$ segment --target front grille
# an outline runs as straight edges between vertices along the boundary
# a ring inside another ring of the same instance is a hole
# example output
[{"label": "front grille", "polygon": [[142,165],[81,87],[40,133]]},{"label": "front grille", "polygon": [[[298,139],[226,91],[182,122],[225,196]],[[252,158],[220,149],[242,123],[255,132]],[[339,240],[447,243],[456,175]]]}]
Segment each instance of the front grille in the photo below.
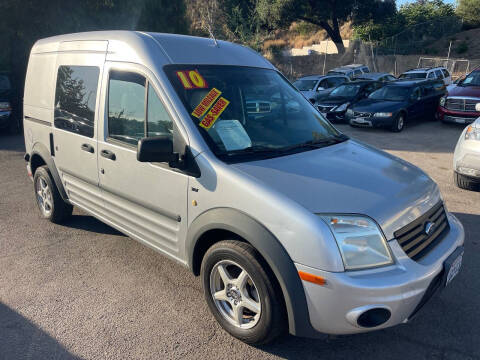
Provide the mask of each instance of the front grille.
[{"label": "front grille", "polygon": [[[394,236],[402,248],[409,257],[414,260],[417,261],[426,255],[445,237],[449,230],[449,225],[445,209],[441,201],[426,213],[402,228],[394,232]],[[426,229],[428,224],[435,224],[431,227],[431,231],[427,234]]]},{"label": "front grille", "polygon": [[271,111],[271,106],[269,102],[255,101],[248,101],[246,105],[247,111],[249,113],[267,113]]},{"label": "front grille", "polygon": [[452,98],[447,98],[445,105],[445,108],[449,110],[455,111],[468,112],[476,112],[475,108],[476,104],[480,102],[480,99],[472,99]]},{"label": "front grille", "polygon": [[354,117],[364,117],[362,118],[371,117],[372,115],[372,113],[362,112],[358,112],[354,111],[353,114]]}]

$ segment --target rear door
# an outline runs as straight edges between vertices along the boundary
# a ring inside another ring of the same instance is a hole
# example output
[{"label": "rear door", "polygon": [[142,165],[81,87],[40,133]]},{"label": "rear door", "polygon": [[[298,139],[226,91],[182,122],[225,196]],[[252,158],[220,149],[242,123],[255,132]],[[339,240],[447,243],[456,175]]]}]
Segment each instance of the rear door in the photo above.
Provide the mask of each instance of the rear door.
[{"label": "rear door", "polygon": [[421,117],[424,112],[422,99],[421,88],[417,85],[412,91],[409,97],[408,115],[408,119],[411,120]]},{"label": "rear door", "polygon": [[421,91],[422,97],[421,101],[423,105],[422,108],[422,115],[421,113],[422,118],[431,119],[435,114],[438,103],[437,91],[436,93],[433,83],[428,83],[430,84],[425,84],[421,86]]},{"label": "rear door", "polygon": [[166,99],[157,80],[151,72],[140,65],[112,63],[107,61],[103,86],[106,95],[103,106],[105,117],[103,128],[99,141],[99,156],[100,184],[106,208],[105,218],[130,236],[180,261],[184,250],[184,242],[179,240],[186,237],[187,211],[187,192],[189,177],[181,171],[169,167],[168,163],[147,163],[137,161],[137,143],[142,137],[179,134],[177,123],[165,106]]},{"label": "rear door", "polygon": [[103,209],[102,197],[98,186],[99,182],[97,162],[97,140],[98,106],[100,95],[100,84],[107,45],[107,41],[77,41],[61,43],[59,51],[56,69],[57,73],[54,111],[53,148],[55,163],[69,198],[73,203],[95,214],[100,213]]}]

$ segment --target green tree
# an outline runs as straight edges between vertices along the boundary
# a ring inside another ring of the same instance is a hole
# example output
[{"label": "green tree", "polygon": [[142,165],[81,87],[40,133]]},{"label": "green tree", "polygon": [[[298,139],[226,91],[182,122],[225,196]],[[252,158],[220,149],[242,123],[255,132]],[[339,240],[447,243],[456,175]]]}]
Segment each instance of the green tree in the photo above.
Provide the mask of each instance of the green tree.
[{"label": "green tree", "polygon": [[422,1],[419,1],[402,5],[398,13],[401,18],[403,18],[405,27],[416,25],[420,23],[427,22],[449,17],[455,17],[455,9],[454,5],[445,3],[441,0],[426,0]]},{"label": "green tree", "polygon": [[344,53],[345,50],[340,32],[340,28],[341,24],[348,20],[352,20],[354,24],[362,23],[371,19],[375,20],[382,17],[388,17],[391,12],[395,10],[395,0],[389,0],[382,1],[372,0],[258,0],[257,7],[257,11],[261,20],[271,27],[276,28],[288,27],[294,21],[304,21],[318,26],[324,29],[335,44],[339,53]]},{"label": "green tree", "polygon": [[457,15],[462,18],[465,24],[469,27],[480,27],[480,0],[459,0],[458,5],[456,11]]}]

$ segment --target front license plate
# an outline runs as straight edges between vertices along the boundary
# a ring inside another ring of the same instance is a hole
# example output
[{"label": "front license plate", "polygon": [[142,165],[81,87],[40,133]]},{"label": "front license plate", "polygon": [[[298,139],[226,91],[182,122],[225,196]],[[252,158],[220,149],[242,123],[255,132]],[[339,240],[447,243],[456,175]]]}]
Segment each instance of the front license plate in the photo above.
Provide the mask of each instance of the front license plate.
[{"label": "front license plate", "polygon": [[364,118],[355,118],[354,121],[358,123],[361,123],[362,124],[366,122]]},{"label": "front license plate", "polygon": [[451,281],[457,276],[460,271],[463,259],[463,249],[462,247],[461,251],[455,251],[453,259],[448,258],[445,264],[446,277],[445,280],[445,286],[448,286]]},{"label": "front license plate", "polygon": [[454,121],[457,123],[464,124],[465,122],[465,120],[460,118],[454,118]]}]

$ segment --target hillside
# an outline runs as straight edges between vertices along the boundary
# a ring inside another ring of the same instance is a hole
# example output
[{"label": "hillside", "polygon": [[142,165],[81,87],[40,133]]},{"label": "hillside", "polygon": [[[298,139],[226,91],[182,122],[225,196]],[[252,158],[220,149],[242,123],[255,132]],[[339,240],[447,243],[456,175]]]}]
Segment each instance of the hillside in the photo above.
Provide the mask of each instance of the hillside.
[{"label": "hillside", "polygon": [[451,53],[450,57],[470,59],[480,59],[480,28],[463,31],[440,39],[431,45],[433,46],[426,49],[426,53],[437,56],[447,56],[450,42],[452,40]]}]

